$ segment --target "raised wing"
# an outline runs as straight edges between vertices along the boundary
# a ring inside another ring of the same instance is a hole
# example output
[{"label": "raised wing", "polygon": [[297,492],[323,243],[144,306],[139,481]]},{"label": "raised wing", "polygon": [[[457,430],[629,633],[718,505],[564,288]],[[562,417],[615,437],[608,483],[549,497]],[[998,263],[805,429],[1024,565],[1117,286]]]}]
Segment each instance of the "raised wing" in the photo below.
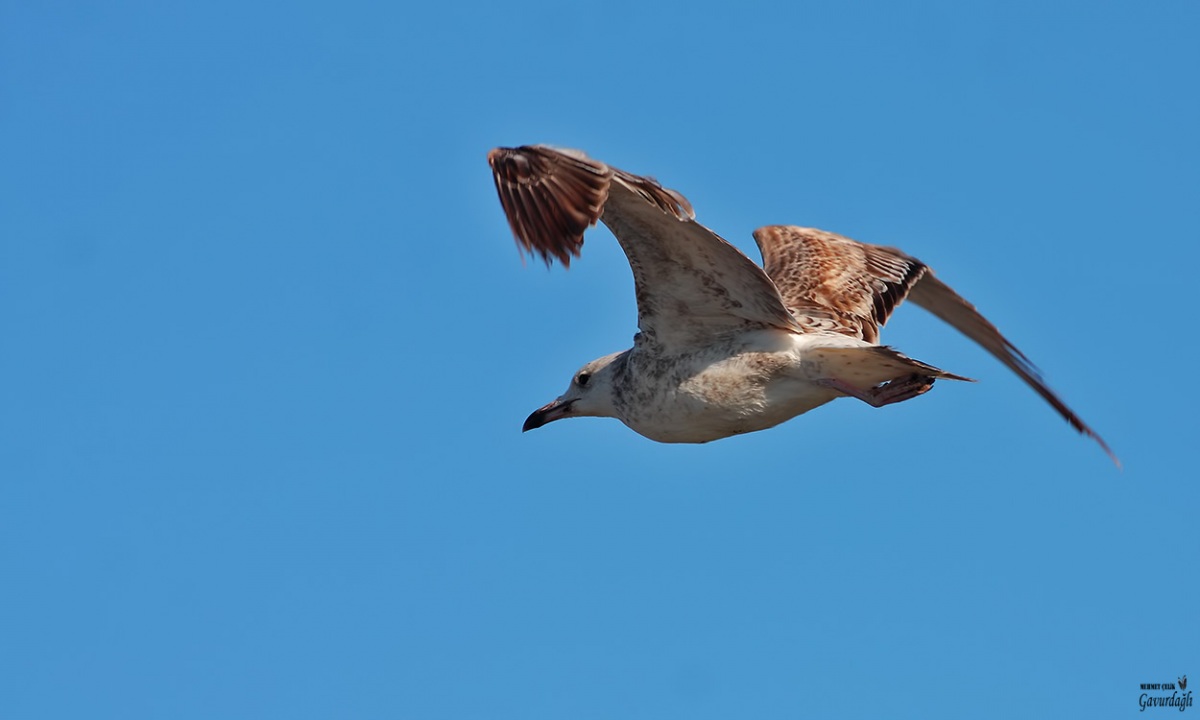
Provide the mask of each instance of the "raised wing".
[{"label": "raised wing", "polygon": [[835,234],[809,228],[770,225],[753,233],[764,257],[764,267],[803,328],[808,332],[829,331],[853,336],[878,344],[879,328],[906,297],[963,333],[1005,364],[1044,399],[1078,431],[1094,439],[1119,467],[1120,463],[1103,439],[1095,432],[1049,388],[1032,362],[999,332],[977,309],[936,277],[926,265],[894,248],[860,243]]},{"label": "raised wing", "polygon": [[584,231],[600,219],[611,229],[627,256],[634,275],[639,317],[638,324],[646,341],[669,346],[685,346],[705,341],[717,335],[753,327],[774,327],[799,332],[776,287],[761,268],[725,240],[694,221],[692,207],[680,193],[664,188],[651,178],[633,175],[596,161],[579,152],[540,146],[495,149],[488,154],[500,200],[518,244],[549,263],[554,258],[566,265],[580,253]]}]

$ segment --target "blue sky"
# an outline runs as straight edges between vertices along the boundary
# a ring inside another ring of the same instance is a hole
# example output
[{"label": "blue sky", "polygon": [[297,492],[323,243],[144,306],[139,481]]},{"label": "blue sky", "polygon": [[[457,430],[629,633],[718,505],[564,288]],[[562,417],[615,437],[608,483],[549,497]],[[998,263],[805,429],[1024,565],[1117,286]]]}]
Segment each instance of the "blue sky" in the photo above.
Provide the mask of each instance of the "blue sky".
[{"label": "blue sky", "polygon": [[[331,718],[1129,717],[1138,712],[1139,684],[1200,675],[1200,482],[1195,474],[1194,285],[1200,217],[1200,8],[1173,3],[1016,3],[566,4],[3,3],[0,7],[0,372],[4,377],[0,416],[0,715],[7,718]],[[484,160],[490,147],[535,142],[569,146],[682,191],[704,223],[757,258],[749,233],[772,222],[817,226],[915,254],[996,322],[1125,461],[1123,473],[985,352],[912,305],[900,309],[883,338],[916,358],[976,378],[879,411],[845,399],[766,432],[696,447],[656,445],[609,419],[560,422],[522,436],[524,416],[559,393],[582,362],[625,347],[636,328],[631,275],[612,236],[595,229],[570,272],[518,259]]]}]

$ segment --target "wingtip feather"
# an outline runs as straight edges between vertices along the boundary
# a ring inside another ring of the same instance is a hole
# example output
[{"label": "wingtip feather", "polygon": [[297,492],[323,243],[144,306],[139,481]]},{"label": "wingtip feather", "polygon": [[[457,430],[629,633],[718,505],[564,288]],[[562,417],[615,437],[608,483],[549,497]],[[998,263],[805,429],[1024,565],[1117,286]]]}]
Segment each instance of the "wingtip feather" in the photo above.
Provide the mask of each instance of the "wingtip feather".
[{"label": "wingtip feather", "polygon": [[572,257],[580,256],[584,231],[599,220],[607,194],[610,171],[606,165],[590,159],[581,152],[556,149],[545,146],[522,146],[514,148],[498,147],[488,152],[487,159],[492,171],[501,205],[518,245],[525,251],[538,256],[548,265],[557,260],[568,268]]}]

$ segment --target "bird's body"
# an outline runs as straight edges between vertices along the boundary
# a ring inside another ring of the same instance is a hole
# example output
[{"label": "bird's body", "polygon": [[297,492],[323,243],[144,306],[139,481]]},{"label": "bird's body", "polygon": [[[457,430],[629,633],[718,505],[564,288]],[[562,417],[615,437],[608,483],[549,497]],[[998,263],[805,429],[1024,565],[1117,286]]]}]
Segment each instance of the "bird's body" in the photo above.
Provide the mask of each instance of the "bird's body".
[{"label": "bird's body", "polygon": [[699,443],[769,428],[831,400],[839,393],[813,384],[804,371],[803,337],[772,329],[760,329],[723,343],[697,348],[693,352],[669,353],[654,345],[636,346],[616,357],[614,371],[618,379],[614,384],[614,414],[634,431],[656,441],[678,443]]},{"label": "bird's body", "polygon": [[700,443],[770,428],[842,396],[841,392],[820,381],[835,375],[867,389],[913,372],[913,368],[888,351],[879,354],[867,343],[839,335],[796,334],[768,327],[698,347],[670,353],[653,344],[638,345],[612,358],[613,392],[612,415],[643,436],[666,443]]},{"label": "bird's body", "polygon": [[768,225],[753,233],[765,261],[761,267],[696,220],[686,198],[651,179],[626,173],[570,150],[530,146],[492,151],[489,156],[501,202],[517,240],[526,249],[567,264],[579,254],[584,230],[602,220],[618,239],[633,269],[640,327],[632,348],[589,362],[575,374],[566,393],[529,416],[525,431],[568,416],[615,417],[645,437],[664,443],[701,443],[769,428],[845,395],[878,407],[907,400],[927,392],[937,379],[967,380],[879,345],[879,331],[897,305],[910,298],[981,345],[1017,374],[1081,432],[1094,438],[1112,455],[1102,440],[1044,384],[1034,366],[998,330],[921,262],[893,248],[862,243],[813,228]]}]

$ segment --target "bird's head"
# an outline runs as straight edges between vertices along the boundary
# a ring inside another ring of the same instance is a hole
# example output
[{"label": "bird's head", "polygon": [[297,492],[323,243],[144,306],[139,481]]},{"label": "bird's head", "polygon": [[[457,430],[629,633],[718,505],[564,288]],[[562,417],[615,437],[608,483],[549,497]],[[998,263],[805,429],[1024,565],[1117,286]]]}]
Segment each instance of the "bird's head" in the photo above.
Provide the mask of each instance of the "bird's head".
[{"label": "bird's head", "polygon": [[626,355],[622,351],[588,362],[574,374],[567,390],[555,400],[534,411],[526,420],[522,428],[523,432],[541,427],[546,424],[560,419],[574,417],[617,417],[613,400],[613,390],[616,372],[624,364],[618,361]]}]

